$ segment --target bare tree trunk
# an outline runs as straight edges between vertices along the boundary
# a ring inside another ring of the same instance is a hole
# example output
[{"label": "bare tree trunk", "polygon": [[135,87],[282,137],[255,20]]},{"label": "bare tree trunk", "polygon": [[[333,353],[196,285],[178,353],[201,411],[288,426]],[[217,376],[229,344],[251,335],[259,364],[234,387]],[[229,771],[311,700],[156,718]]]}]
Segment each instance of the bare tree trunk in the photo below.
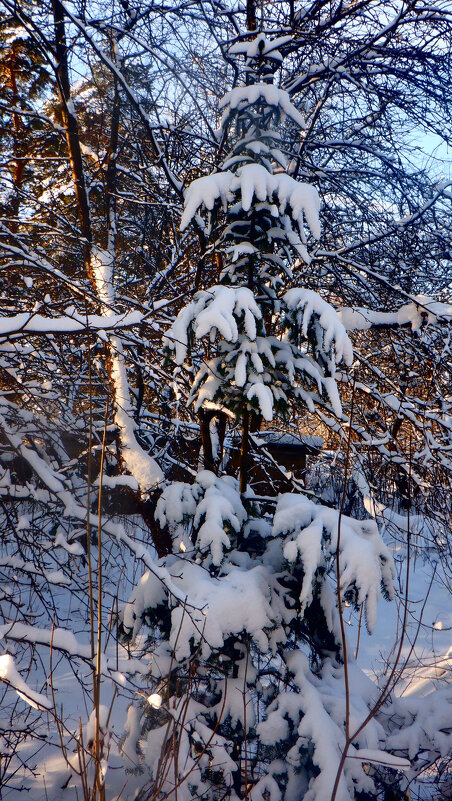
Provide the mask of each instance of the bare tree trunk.
[{"label": "bare tree trunk", "polygon": [[210,433],[210,422],[213,416],[203,409],[201,409],[199,414],[201,443],[203,455],[203,463],[204,469],[216,472],[213,455],[212,444]]},{"label": "bare tree trunk", "polygon": [[246,15],[247,29],[250,31],[256,31],[256,0],[247,0],[246,7]]},{"label": "bare tree trunk", "polygon": [[[20,205],[20,191],[22,187],[27,160],[26,157],[26,128],[20,114],[15,109],[12,114],[13,122],[13,141],[14,159],[13,182],[14,193],[10,204],[11,214],[11,230],[16,234],[18,230],[18,217]],[[16,50],[13,44],[9,62],[8,69],[13,101],[13,108],[18,110],[20,100],[16,77]]]},{"label": "bare tree trunk", "polygon": [[92,269],[92,230],[88,196],[86,186],[77,120],[71,98],[67,48],[65,30],[64,10],[60,0],[52,0],[55,35],[55,46],[57,61],[57,67],[56,74],[61,104],[61,115],[66,134],[70,162],[83,238],[84,260],[87,273],[91,282],[95,288],[95,281]]},{"label": "bare tree trunk", "polygon": [[[116,243],[116,212],[115,205],[117,148],[119,139],[120,103],[117,78],[115,84],[106,174],[106,200],[105,211],[106,223],[102,248],[95,247],[93,239],[93,230],[77,120],[71,96],[67,46],[65,32],[65,11],[60,0],[52,0],[55,34],[55,46],[57,57],[57,78],[61,104],[61,118],[65,129],[71,169],[83,239],[83,249],[85,269],[99,302],[100,309],[107,315],[112,313],[115,301],[113,278]],[[135,427],[121,339],[116,335],[112,334],[106,346],[106,365],[118,433],[119,457],[122,466],[137,480],[138,490],[134,495],[138,510],[149,524],[148,501],[142,496],[163,479],[163,473],[150,455],[144,451],[135,436]],[[163,531],[154,543],[160,557],[171,550],[171,537]],[[116,58],[113,42],[113,58]],[[151,533],[155,531],[155,526],[151,526]]]}]

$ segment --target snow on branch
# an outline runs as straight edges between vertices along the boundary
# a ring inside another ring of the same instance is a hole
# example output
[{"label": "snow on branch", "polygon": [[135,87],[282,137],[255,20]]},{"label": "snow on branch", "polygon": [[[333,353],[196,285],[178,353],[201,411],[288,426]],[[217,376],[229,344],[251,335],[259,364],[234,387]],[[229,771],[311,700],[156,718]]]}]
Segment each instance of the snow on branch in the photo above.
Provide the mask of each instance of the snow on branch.
[{"label": "snow on branch", "polygon": [[[350,340],[335,310],[316,293],[309,290],[295,289],[286,293],[281,302],[282,312],[280,337],[266,336],[261,311],[251,290],[246,287],[231,287],[220,285],[198,292],[193,301],[182,309],[164,337],[163,344],[174,352],[176,364],[182,364],[187,357],[190,339],[208,339],[212,344],[218,335],[223,340],[219,345],[218,357],[201,363],[190,394],[196,409],[209,402],[223,402],[227,392],[229,407],[239,409],[245,397],[252,407],[257,408],[267,422],[273,420],[274,410],[287,405],[289,395],[293,393],[313,410],[317,396],[311,390],[327,396],[335,414],[340,418],[342,410],[335,377],[336,363],[342,359],[350,365],[353,357]],[[306,351],[306,341],[309,337],[315,346],[315,360]],[[276,382],[273,377],[276,369],[278,377]],[[301,350],[300,341],[303,337],[304,342]]]},{"label": "snow on branch", "polygon": [[51,571],[46,569],[40,565],[36,566],[30,561],[27,562],[23,559],[13,555],[0,558],[0,568],[9,568],[15,571],[19,570],[29,574],[29,575],[44,579],[47,583],[59,586],[70,584],[71,579],[60,570]]},{"label": "snow on branch", "polygon": [[[198,340],[207,336],[212,343],[218,334],[224,339],[220,345],[224,366],[224,371],[218,359],[211,360],[202,364],[196,376],[191,395],[196,411],[205,403],[219,400],[223,390],[228,392],[228,382],[222,373],[226,371],[233,382],[230,387],[232,403],[240,404],[244,396],[252,405],[257,404],[265,420],[269,421],[273,418],[274,398],[279,398],[280,392],[277,386],[271,386],[271,377],[265,368],[265,363],[275,366],[276,362],[270,345],[265,336],[257,336],[258,326],[263,334],[262,314],[250,289],[246,287],[229,287],[218,285],[207,291],[199,292],[194,301],[181,311],[164,338],[164,344],[176,353],[176,362],[181,364],[187,356],[190,329]],[[280,343],[276,340],[277,350]]]},{"label": "snow on branch", "polygon": [[188,520],[193,520],[193,527],[196,534],[196,547],[203,555],[208,554],[208,562],[217,567],[221,564],[225,550],[231,548],[231,540],[227,533],[228,527],[237,534],[246,519],[246,513],[242,504],[236,481],[230,476],[218,477],[210,471],[202,470],[196,476],[194,484],[188,484],[181,482],[173,482],[164,490],[157,504],[155,516],[161,527],[168,526],[177,550],[187,551],[193,547],[186,532]]},{"label": "snow on branch", "polygon": [[83,315],[77,312],[73,306],[65,310],[64,315],[52,317],[31,312],[25,312],[9,317],[0,317],[0,339],[25,334],[71,334],[91,330],[103,331],[127,328],[141,323],[144,318],[144,314],[138,311],[121,314],[99,315]]},{"label": "snow on branch", "polygon": [[13,657],[9,653],[0,655],[0,680],[6,683],[15,689],[18,695],[31,706],[36,709],[51,709],[51,704],[45,696],[31,689],[22,678],[20,674],[16,669]]},{"label": "snow on branch", "polygon": [[377,617],[377,605],[382,585],[387,597],[392,598],[394,593],[393,580],[395,573],[393,559],[389,550],[381,538],[374,520],[358,520],[342,515],[336,510],[314,503],[301,494],[284,494],[279,497],[274,519],[273,530],[274,536],[286,533],[287,537],[284,547],[284,557],[293,564],[299,557],[303,566],[304,576],[300,596],[302,610],[311,603],[316,575],[319,569],[327,569],[331,560],[335,558],[339,540],[341,580],[340,590],[344,594],[351,593],[357,606],[365,605],[366,622],[370,633],[374,629]]},{"label": "snow on branch", "polygon": [[164,345],[175,351],[175,359],[177,364],[182,364],[186,357],[188,346],[188,332],[191,325],[197,340],[206,336],[215,337],[218,332],[228,342],[236,342],[239,336],[238,319],[243,316],[244,327],[248,338],[252,341],[256,339],[256,321],[261,319],[262,315],[251,290],[245,287],[234,288],[218,285],[206,291],[199,292],[194,301],[187,306],[180,312],[175,321],[166,333],[163,341]]},{"label": "snow on branch", "polygon": [[232,172],[228,171],[224,171],[201,177],[192,182],[184,193],[184,211],[181,220],[180,227],[181,233],[185,230],[196,214],[201,205],[204,205],[206,209],[212,210],[217,200],[221,199],[222,206],[225,208],[227,203],[233,201],[233,192],[231,187],[234,176]]},{"label": "snow on branch", "polygon": [[[337,772],[345,745],[343,722],[345,715],[345,699],[343,695],[343,676],[333,661],[327,659],[319,676],[310,669],[308,657],[302,651],[294,651],[288,656],[287,665],[293,676],[293,684],[297,691],[288,695],[281,692],[271,704],[269,717],[258,726],[265,738],[269,737],[272,726],[278,730],[281,726],[281,719],[291,719],[295,724],[298,737],[297,743],[289,753],[295,755],[306,750],[306,743],[310,744],[313,762],[319,770],[310,780],[309,785],[303,796],[304,801],[318,801],[331,798]],[[362,764],[377,763],[396,770],[407,770],[410,766],[408,760],[397,757],[379,748],[384,734],[381,724],[373,718],[358,736],[354,744],[350,746],[336,797],[340,801],[353,801],[358,790],[372,798],[375,790],[373,778]],[[350,661],[350,689],[349,694],[350,718],[356,726],[367,717],[375,702],[375,685],[361,673],[357,665]]]},{"label": "snow on branch", "polygon": [[349,755],[347,759],[357,759],[363,763],[368,764],[373,764],[390,768],[402,771],[408,771],[411,767],[410,761],[402,757],[394,755],[379,749],[356,749],[355,752]]},{"label": "snow on branch", "polygon": [[384,312],[358,307],[345,307],[338,310],[338,315],[346,330],[352,330],[363,331],[375,327],[410,326],[413,331],[418,332],[425,324],[435,324],[448,323],[452,321],[452,304],[436,301],[430,297],[423,295],[413,297],[413,302],[402,306],[394,312]]},{"label": "snow on branch", "polygon": [[308,330],[314,315],[318,318],[318,322],[323,330],[323,337],[322,350],[327,353],[333,344],[337,363],[343,359],[347,366],[351,366],[353,359],[353,352],[352,345],[340,316],[331,305],[321,298],[319,294],[311,290],[298,288],[287,291],[283,299],[289,310],[299,312],[302,322],[302,331],[304,336],[308,336]]},{"label": "snow on branch", "polygon": [[219,106],[220,109],[225,109],[221,122],[221,128],[229,117],[230,111],[241,111],[248,106],[262,101],[268,105],[279,109],[288,117],[300,126],[304,130],[306,126],[305,120],[302,114],[293,105],[287,92],[272,84],[256,83],[251,85],[238,87],[226,93],[220,101]]},{"label": "snow on branch", "polygon": [[[42,628],[17,622],[0,625],[0,639],[13,642],[25,642],[29,644],[45,646],[61,652],[69,656],[78,658],[89,664],[92,663],[91,645],[81,643],[70,629],[56,628]],[[124,672],[131,674],[145,674],[149,671],[146,660],[130,658],[124,648],[120,657],[116,654],[110,657],[103,653],[102,658],[102,673],[109,676],[115,680],[119,673]],[[7,680],[25,700],[33,706],[32,701],[47,709],[52,708],[50,703],[44,696],[30,690],[22,680],[18,673],[14,674],[15,666],[5,659],[8,654],[0,656],[0,679]]]},{"label": "snow on branch", "polygon": [[185,192],[184,204],[185,208],[181,219],[180,230],[185,230],[203,204],[207,210],[212,210],[219,199],[225,209],[227,202],[231,202],[235,194],[240,192],[242,211],[249,212],[254,197],[259,201],[279,202],[279,213],[283,214],[289,205],[292,218],[297,224],[303,241],[305,240],[304,221],[305,217],[314,239],[320,239],[320,197],[315,187],[305,183],[300,183],[286,173],[271,174],[262,164],[246,164],[235,172],[225,171],[201,177],[192,182]]},{"label": "snow on branch", "polygon": [[283,59],[279,49],[285,45],[289,44],[293,39],[293,35],[285,35],[271,39],[266,37],[264,33],[260,33],[250,41],[241,41],[234,44],[229,48],[229,55],[244,55],[248,61],[257,57],[269,56],[273,59],[279,61]]},{"label": "snow on branch", "polygon": [[[226,575],[216,578],[203,566],[185,558],[182,552],[180,558],[172,566],[173,580],[190,603],[187,611],[187,603],[174,605],[171,616],[171,632],[169,640],[177,660],[191,656],[193,644],[199,645],[202,658],[208,658],[213,649],[220,648],[230,636],[246,631],[263,650],[268,647],[268,632],[274,625],[277,616],[270,603],[275,581],[267,566],[259,565],[245,572],[239,567],[231,567]],[[124,611],[124,626],[136,634],[141,626],[143,614],[149,612],[163,601],[154,580],[143,577],[139,585],[134,590]]]}]

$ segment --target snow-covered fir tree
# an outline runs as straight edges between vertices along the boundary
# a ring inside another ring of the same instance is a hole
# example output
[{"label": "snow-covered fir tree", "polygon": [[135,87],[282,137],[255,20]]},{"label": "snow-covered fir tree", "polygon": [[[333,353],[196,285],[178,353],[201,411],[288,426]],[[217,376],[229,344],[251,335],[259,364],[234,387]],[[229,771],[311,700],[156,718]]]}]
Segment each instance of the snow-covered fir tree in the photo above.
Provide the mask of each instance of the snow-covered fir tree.
[{"label": "snow-covered fir tree", "polygon": [[316,187],[294,180],[280,143],[284,126],[304,127],[304,118],[277,84],[281,42],[259,35],[236,44],[229,53],[245,73],[245,82],[222,97],[219,140],[228,155],[214,173],[197,179],[186,189],[182,231],[195,220],[207,239],[218,268],[217,284],[196,294],[166,333],[166,348],[177,365],[188,364],[194,373],[190,398],[195,410],[226,414],[241,426],[239,477],[230,476],[220,448],[211,470],[201,469],[192,483],[174,482],[166,486],[157,504],[156,519],[171,535],[174,551],[162,561],[160,573],[146,572],[123,611],[123,630],[131,638],[145,631],[152,653],[152,684],[147,705],[130,709],[124,753],[141,754],[151,778],[142,798],[248,799],[255,801],[345,801],[377,797],[382,785],[398,787],[399,769],[408,767],[397,749],[403,740],[391,739],[391,719],[404,713],[382,704],[381,690],[360,671],[348,652],[339,610],[344,600],[363,610],[369,631],[374,628],[381,589],[389,600],[393,594],[394,562],[373,520],[355,520],[297,493],[280,495],[274,507],[255,498],[248,477],[248,440],[264,420],[273,424],[297,403],[312,411],[320,403],[331,415],[342,416],[335,376],[336,366],[352,367],[352,345],[334,308],[317,292],[303,288],[300,265],[309,265],[313,242],[320,237],[320,201]]}]

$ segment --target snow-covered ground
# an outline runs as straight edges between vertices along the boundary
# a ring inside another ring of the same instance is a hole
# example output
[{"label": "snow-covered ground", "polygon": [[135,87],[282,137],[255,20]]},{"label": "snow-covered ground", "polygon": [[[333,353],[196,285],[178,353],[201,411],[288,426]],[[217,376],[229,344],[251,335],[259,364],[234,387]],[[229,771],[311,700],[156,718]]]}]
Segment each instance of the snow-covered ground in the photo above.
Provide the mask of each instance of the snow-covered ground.
[{"label": "snow-covered ground", "polygon": [[[79,763],[71,733],[78,732],[82,723],[85,743],[91,738],[89,718],[92,710],[90,669],[85,661],[67,659],[63,651],[54,649],[52,683],[56,705],[65,726],[60,729],[66,748],[66,759],[62,752],[54,721],[45,709],[36,713],[26,701],[18,700],[16,711],[24,727],[33,721],[34,737],[25,741],[19,748],[19,759],[13,759],[3,780],[2,799],[12,801],[26,796],[35,801],[79,801],[83,796],[78,777]],[[396,694],[424,696],[434,692],[450,680],[452,665],[452,608],[450,602],[450,586],[441,564],[432,565],[418,557],[410,562],[408,622],[396,674],[404,667],[395,689]],[[137,789],[146,783],[146,778],[133,762],[138,716],[127,711],[131,703],[146,703],[146,683],[147,657],[134,664],[138,672],[127,680],[122,672],[128,655],[111,637],[105,653],[113,670],[102,680],[101,699],[108,722],[108,766],[106,786],[108,801],[126,801],[135,797]],[[397,561],[400,554],[398,545],[393,551],[400,571],[397,580],[398,593],[394,602],[380,601],[374,634],[369,636],[363,621],[360,626],[357,614],[346,609],[347,629],[350,652],[356,651],[359,633],[358,664],[383,687],[387,681],[399,647],[406,587],[406,560]],[[77,640],[60,632],[53,635],[56,644],[84,653],[88,647],[88,626],[83,612],[73,606],[69,593],[60,589],[58,603],[67,605],[67,617]],[[39,652],[43,663],[35,662],[26,684],[17,687],[27,693],[27,685],[33,700],[40,702],[39,692],[50,700],[52,691],[44,677],[50,675],[49,650],[43,647]],[[412,798],[434,798],[438,788],[426,781],[412,788]],[[14,684],[14,668],[4,660],[0,668]],[[3,719],[14,692],[11,688],[3,700]],[[137,579],[137,571],[131,571],[130,580]],[[127,732],[128,740],[125,748],[122,742]],[[37,626],[36,639],[40,638]]]}]

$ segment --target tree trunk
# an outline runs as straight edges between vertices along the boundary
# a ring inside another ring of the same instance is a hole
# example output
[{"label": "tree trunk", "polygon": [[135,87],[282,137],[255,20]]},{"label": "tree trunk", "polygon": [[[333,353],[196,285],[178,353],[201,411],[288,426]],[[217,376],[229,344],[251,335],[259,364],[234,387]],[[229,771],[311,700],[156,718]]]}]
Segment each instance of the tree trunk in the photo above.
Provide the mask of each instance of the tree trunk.
[{"label": "tree trunk", "polygon": [[245,401],[242,416],[241,446],[240,461],[240,493],[245,493],[248,482],[248,463],[249,441],[249,411]]},{"label": "tree trunk", "polygon": [[[106,175],[106,224],[102,252],[94,247],[92,225],[77,120],[71,96],[67,48],[65,32],[65,12],[60,0],[52,0],[57,61],[56,73],[61,104],[61,118],[65,129],[71,169],[83,239],[83,252],[86,272],[98,299],[100,309],[105,313],[109,313],[114,302],[113,271],[115,255],[116,222],[115,208],[116,158],[119,135],[120,109],[118,86],[115,81],[115,89]],[[133,464],[137,459],[128,460],[129,452],[136,455],[149,479],[150,474],[157,476],[163,475],[153,459],[142,449],[135,436],[133,428],[124,423],[124,416],[133,418],[125,362],[120,338],[112,334],[106,346],[106,366],[113,405],[115,409],[115,421],[118,427],[118,450],[120,464],[133,475],[134,471]],[[137,509],[149,525],[148,503],[142,497],[143,490],[148,491],[151,485],[142,488],[137,478],[139,486],[136,496]],[[162,532],[155,543],[159,557],[170,551],[172,542],[168,532]],[[96,266],[96,257],[103,258],[103,263],[100,269]],[[155,530],[154,525],[151,529],[151,536]]]},{"label": "tree trunk", "polygon": [[257,26],[256,21],[256,0],[247,0],[246,9],[246,17],[247,27],[248,31],[256,31]]},{"label": "tree trunk", "polygon": [[[16,234],[18,230],[18,219],[20,204],[20,191],[22,187],[27,160],[26,155],[27,147],[26,143],[27,139],[27,131],[21,116],[17,111],[13,111],[12,115],[13,119],[13,143],[14,159],[13,180],[14,194],[10,204],[11,214],[11,230]],[[15,109],[19,108],[20,99],[19,94],[16,77],[16,51],[13,44],[8,69],[13,100],[13,106]]]},{"label": "tree trunk", "polygon": [[56,75],[61,104],[61,116],[65,131],[74,186],[82,233],[84,240],[83,247],[85,267],[91,282],[95,288],[95,281],[92,269],[91,257],[92,245],[92,230],[88,196],[86,186],[77,120],[71,98],[65,27],[64,10],[60,0],[52,0],[55,35],[55,46],[57,61]]}]

